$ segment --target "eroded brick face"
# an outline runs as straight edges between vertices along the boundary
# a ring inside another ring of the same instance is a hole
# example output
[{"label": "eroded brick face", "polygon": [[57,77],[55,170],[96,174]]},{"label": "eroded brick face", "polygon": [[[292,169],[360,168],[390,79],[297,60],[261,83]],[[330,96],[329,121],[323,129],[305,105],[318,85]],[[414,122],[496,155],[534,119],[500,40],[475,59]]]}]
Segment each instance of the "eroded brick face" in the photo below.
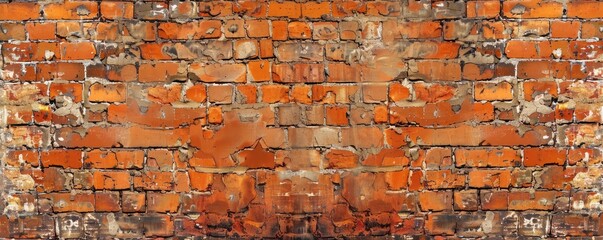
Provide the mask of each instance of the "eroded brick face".
[{"label": "eroded brick face", "polygon": [[12,1],[0,0],[0,238],[156,238],[161,237],[288,238],[293,239],[402,236],[449,238],[553,238],[603,235],[603,165],[601,159],[603,104],[603,1],[583,0],[347,1]]}]

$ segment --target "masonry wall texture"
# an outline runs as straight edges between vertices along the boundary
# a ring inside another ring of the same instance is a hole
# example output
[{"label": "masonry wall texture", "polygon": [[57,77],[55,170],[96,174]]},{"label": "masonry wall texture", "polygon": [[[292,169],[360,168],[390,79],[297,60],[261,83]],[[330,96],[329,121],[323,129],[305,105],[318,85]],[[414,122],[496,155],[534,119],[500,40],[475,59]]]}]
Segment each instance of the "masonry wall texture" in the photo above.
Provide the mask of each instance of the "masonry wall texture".
[{"label": "masonry wall texture", "polygon": [[499,0],[299,1],[12,1],[0,0],[0,155],[0,238],[123,238],[208,236],[234,238],[324,238],[402,236],[449,238],[482,237],[553,238],[603,235],[603,167],[601,155],[603,104],[603,2],[590,0]]}]

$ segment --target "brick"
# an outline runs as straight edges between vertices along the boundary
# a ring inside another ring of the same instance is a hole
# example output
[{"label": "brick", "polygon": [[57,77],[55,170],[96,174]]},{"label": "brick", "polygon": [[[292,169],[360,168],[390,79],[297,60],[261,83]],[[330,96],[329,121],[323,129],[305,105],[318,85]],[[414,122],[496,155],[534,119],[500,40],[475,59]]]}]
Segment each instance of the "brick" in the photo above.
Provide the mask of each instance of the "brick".
[{"label": "brick", "polygon": [[107,84],[95,83],[90,86],[90,91],[89,100],[93,102],[122,102],[126,100],[126,96],[127,92],[125,84]]},{"label": "brick", "polygon": [[68,20],[93,19],[98,17],[99,12],[99,8],[98,3],[90,1],[66,1],[62,3],[55,3],[49,4],[44,6],[43,12],[46,19],[61,20]]},{"label": "brick", "polygon": [[603,4],[599,2],[592,1],[577,1],[571,3],[567,5],[567,16],[571,18],[580,18],[584,19],[595,18],[602,18],[603,14],[595,10],[600,8]]},{"label": "brick", "polygon": [[119,193],[105,192],[107,193],[96,193],[94,202],[95,206],[95,211],[100,212],[115,212],[120,211],[120,198]]},{"label": "brick", "polygon": [[454,197],[454,209],[457,210],[466,210],[473,211],[477,210],[479,206],[478,203],[479,201],[478,196],[478,192],[475,190],[468,190],[464,191],[454,192],[453,199]]},{"label": "brick", "polygon": [[443,189],[460,188],[465,185],[466,177],[462,175],[456,174],[448,170],[439,170],[435,171],[425,171],[425,180],[426,182],[425,187],[428,189]]},{"label": "brick", "polygon": [[236,13],[242,14],[246,16],[256,17],[260,18],[261,17],[266,17],[267,13],[267,9],[268,3],[264,2],[261,2],[246,0],[233,5],[233,11]]},{"label": "brick", "polygon": [[325,168],[344,169],[348,168],[352,168],[356,166],[358,161],[358,156],[352,152],[347,150],[343,150],[333,149],[328,152],[325,156]]},{"label": "brick", "polygon": [[511,183],[511,172],[507,170],[476,170],[469,172],[468,176],[469,180],[468,186],[476,188],[508,188]]},{"label": "brick", "polygon": [[147,210],[151,212],[167,213],[168,212],[175,212],[178,210],[180,197],[179,194],[169,193],[156,193],[150,192],[152,193],[147,194],[147,206],[148,206]]},{"label": "brick", "polygon": [[189,65],[189,78],[195,79],[196,81],[209,82],[242,82],[246,81],[246,68],[244,64],[216,64],[208,65],[194,64]]},{"label": "brick", "polygon": [[312,36],[312,32],[311,28],[309,24],[305,22],[290,22],[287,27],[290,39],[310,39]]},{"label": "brick", "polygon": [[94,194],[82,193],[77,194],[63,193],[51,193],[40,196],[41,199],[49,199],[53,202],[52,208],[54,212],[90,212],[94,211]]},{"label": "brick", "polygon": [[321,2],[319,3],[313,2],[302,3],[301,10],[302,16],[308,18],[313,18],[318,19],[323,17],[327,17],[330,15],[331,9],[331,4],[328,2]]},{"label": "brick", "polygon": [[139,67],[139,74],[138,79],[142,82],[161,82],[170,81],[181,80],[186,78],[186,68],[179,63],[169,62],[160,62],[162,63],[146,64],[141,64]]},{"label": "brick", "polygon": [[158,37],[165,39],[177,39],[182,40],[219,38],[222,34],[221,29],[221,22],[216,20],[209,20],[205,21],[198,21],[187,23],[182,24],[174,23],[162,23],[158,25]]},{"label": "brick", "polygon": [[581,23],[578,21],[552,21],[550,26],[551,28],[551,37],[556,38],[574,38],[574,39],[578,37],[580,28],[581,28]]},{"label": "brick", "polygon": [[529,167],[534,166],[543,166],[548,164],[561,165],[565,164],[566,156],[566,151],[562,149],[546,148],[525,148],[524,151],[524,165]]},{"label": "brick", "polygon": [[475,99],[478,100],[492,101],[499,100],[503,101],[506,100],[511,100],[514,98],[513,94],[512,85],[507,82],[502,82],[498,83],[475,83]]},{"label": "brick", "polygon": [[388,189],[393,190],[400,190],[404,189],[408,187],[409,177],[409,171],[408,169],[406,170],[397,171],[391,172],[386,172],[385,175],[385,180],[388,186]]},{"label": "brick", "polygon": [[55,150],[51,151],[45,152],[41,154],[41,160],[42,166],[46,167],[50,167],[55,166],[53,167],[72,168],[82,168],[82,152],[77,150],[64,150],[66,151]]},{"label": "brick", "polygon": [[493,149],[459,149],[455,151],[456,166],[459,167],[463,166],[476,167],[509,167],[518,166],[521,162],[521,157],[518,151],[512,149],[506,148],[499,149],[495,148]]},{"label": "brick", "polygon": [[0,34],[0,40],[24,40],[26,39],[25,28],[23,24],[2,23],[0,26],[3,30]]},{"label": "brick", "polygon": [[262,85],[260,88],[262,98],[262,102],[269,103],[275,103],[279,102],[286,103],[290,101],[289,94],[289,88],[285,86],[277,85]]},{"label": "brick", "polygon": [[128,192],[123,192],[122,195],[121,199],[122,207],[123,212],[144,212],[146,209],[146,196],[144,193]]},{"label": "brick", "polygon": [[178,84],[172,84],[170,85],[159,86],[148,88],[147,91],[147,98],[153,102],[163,104],[176,102],[180,101],[181,97],[181,92],[182,86]]},{"label": "brick", "polygon": [[440,191],[436,192],[430,191],[427,191],[419,193],[419,203],[422,211],[438,211],[451,210],[453,205],[453,195],[451,191]]},{"label": "brick", "polygon": [[247,65],[248,79],[255,82],[269,81],[271,78],[271,63],[267,61],[250,61]]},{"label": "brick", "polygon": [[502,7],[503,15],[507,17],[516,18],[558,18],[562,16],[563,12],[563,7],[560,3],[552,1],[542,0],[535,0],[523,1],[514,0],[510,1],[506,1],[502,3]]},{"label": "brick", "polygon": [[198,3],[199,12],[199,16],[206,17],[219,17],[232,15],[233,11],[233,4],[229,2],[217,1],[219,2],[202,2]]},{"label": "brick", "polygon": [[55,99],[60,96],[71,98],[72,101],[77,102],[81,102],[83,98],[82,92],[83,87],[81,84],[73,83],[54,83],[50,85],[50,97],[51,99]]},{"label": "brick", "polygon": [[509,210],[525,210],[529,209],[534,210],[552,210],[555,204],[555,199],[561,194],[557,192],[543,191],[537,191],[533,193],[525,192],[509,192]]},{"label": "brick", "polygon": [[[172,190],[174,184],[174,180],[171,172],[150,171],[146,171],[140,176],[135,176],[133,181],[135,189],[154,190],[159,190],[168,191]],[[128,181],[128,187],[132,186]]]},{"label": "brick", "polygon": [[130,183],[130,178],[131,180],[130,174],[126,171],[114,171],[100,172],[96,171],[98,172],[94,172],[93,178],[94,184],[94,189],[100,189],[119,190],[130,189],[131,184]]},{"label": "brick", "polygon": [[291,1],[285,1],[281,2],[271,1],[269,3],[267,15],[269,17],[279,17],[296,18],[300,18],[302,15],[302,4]]},{"label": "brick", "polygon": [[100,2],[100,16],[107,19],[132,19],[134,14],[134,4],[129,2]]},{"label": "brick", "polygon": [[8,21],[12,20],[17,21],[21,21],[37,19],[40,17],[40,7],[37,3],[29,2],[18,2],[14,3],[0,3],[0,20],[4,21]]},{"label": "brick", "polygon": [[270,35],[270,22],[267,20],[247,20],[245,23],[247,34],[249,37],[256,38],[269,37]]},{"label": "brick", "polygon": [[144,157],[144,152],[140,151],[105,151],[96,149],[86,153],[83,160],[84,162],[84,167],[97,168],[103,169],[106,168],[108,169],[113,168],[125,169],[136,168],[142,168]]},{"label": "brick", "polygon": [[476,0],[474,1],[468,1],[466,7],[467,5],[467,18],[493,18],[499,16],[501,4],[497,1],[493,0]]},{"label": "brick", "polygon": [[492,190],[494,191],[481,191],[480,194],[481,209],[484,210],[507,210],[508,208],[508,194],[510,194],[506,191],[496,191]]},{"label": "brick", "polygon": [[334,128],[324,127],[319,128],[289,128],[289,141],[292,146],[304,147],[317,146],[329,146],[338,143],[339,141],[337,137],[339,131]]},{"label": "brick", "polygon": [[51,60],[54,58],[60,58],[61,54],[57,43],[52,43],[42,42],[38,43],[24,42],[19,43],[9,44],[7,43],[3,44],[2,53],[5,57],[5,61],[18,62],[40,61],[47,60]]},{"label": "brick", "polygon": [[259,50],[260,51],[258,42],[254,40],[239,40],[235,42],[234,50],[235,52],[235,58],[238,59],[246,59],[257,58],[259,54]]}]

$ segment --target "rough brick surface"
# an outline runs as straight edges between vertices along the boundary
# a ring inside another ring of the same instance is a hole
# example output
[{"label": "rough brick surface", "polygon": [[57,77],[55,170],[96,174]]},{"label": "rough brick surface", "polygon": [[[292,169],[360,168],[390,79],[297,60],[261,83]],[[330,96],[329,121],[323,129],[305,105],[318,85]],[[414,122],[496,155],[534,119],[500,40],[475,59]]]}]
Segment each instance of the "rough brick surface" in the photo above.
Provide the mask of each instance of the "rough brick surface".
[{"label": "rough brick surface", "polygon": [[603,236],[603,168],[601,152],[603,127],[603,2],[595,0],[514,0],[284,1],[243,0],[233,1],[88,1],[56,0],[50,1],[0,0],[0,238],[186,238],[195,237],[308,239],[317,238],[377,238],[411,236],[418,239],[495,238],[522,239]]}]

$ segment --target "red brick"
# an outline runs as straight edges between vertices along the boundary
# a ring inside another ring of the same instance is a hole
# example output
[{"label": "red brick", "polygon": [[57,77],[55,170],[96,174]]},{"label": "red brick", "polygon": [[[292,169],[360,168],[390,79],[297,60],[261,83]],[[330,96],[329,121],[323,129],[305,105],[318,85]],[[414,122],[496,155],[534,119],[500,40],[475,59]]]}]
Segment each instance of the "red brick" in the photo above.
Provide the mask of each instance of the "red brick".
[{"label": "red brick", "polygon": [[104,192],[100,193],[95,193],[95,197],[94,201],[95,207],[95,211],[100,212],[116,212],[120,211],[120,200],[119,193],[115,192]]},{"label": "red brick", "polygon": [[90,86],[90,90],[89,101],[94,102],[122,102],[126,100],[126,96],[127,92],[125,84],[107,84],[95,83]]},{"label": "red brick", "polygon": [[271,1],[269,3],[267,15],[269,17],[279,17],[296,18],[300,18],[302,13],[302,8],[301,6],[302,4],[291,1],[282,1],[284,2]]},{"label": "red brick", "polygon": [[525,1],[515,0],[511,0],[509,1],[504,1],[502,4],[503,15],[507,17],[516,18],[560,18],[563,13],[563,7],[561,3],[553,1],[543,0],[529,0]]},{"label": "red brick", "polygon": [[325,156],[325,168],[344,169],[348,168],[352,168],[356,166],[358,162],[358,156],[353,152],[346,150],[331,149]]},{"label": "red brick", "polygon": [[521,162],[521,157],[518,151],[508,148],[489,148],[487,149],[457,149],[455,152],[456,167],[461,167],[466,166],[471,167],[511,167],[518,166]]},{"label": "red brick", "polygon": [[524,166],[528,167],[550,165],[548,164],[559,165],[563,165],[565,162],[567,154],[566,150],[562,149],[548,148],[525,148],[524,151]]},{"label": "red brick", "polygon": [[419,203],[422,211],[438,211],[451,210],[453,205],[453,195],[451,191],[440,191],[436,192],[430,191],[419,192]]},{"label": "red brick", "polygon": [[236,4],[233,5],[233,11],[236,13],[242,14],[246,16],[255,17],[266,17],[268,4],[265,2],[259,2],[251,0],[243,0],[245,1],[240,1]]},{"label": "red brick", "polygon": [[142,168],[144,157],[144,152],[140,151],[113,151],[93,150],[85,154],[84,161],[84,166],[92,168],[116,168],[123,169],[138,168]]},{"label": "red brick", "polygon": [[163,63],[145,64],[141,64],[139,67],[139,74],[138,79],[142,82],[162,82],[186,79],[186,67],[179,63],[171,62],[161,62]]},{"label": "red brick", "polygon": [[199,12],[199,16],[206,17],[221,17],[228,16],[232,15],[233,11],[233,3],[222,1],[218,1],[214,2],[199,2],[198,4]]},{"label": "red brick", "polygon": [[467,2],[467,18],[493,18],[499,16],[500,10],[500,2],[495,0],[473,0]]},{"label": "red brick", "polygon": [[45,19],[62,20],[70,20],[93,19],[98,17],[99,7],[97,2],[89,1],[73,1],[69,0],[61,3],[53,3],[45,5],[43,10]]},{"label": "red brick", "polygon": [[121,204],[122,202],[122,208],[123,212],[129,213],[132,212],[144,212],[146,209],[146,196],[144,193],[128,192],[124,192],[123,191],[121,200],[122,198]]},{"label": "red brick", "polygon": [[469,187],[480,188],[508,188],[511,183],[511,172],[507,170],[474,170],[469,173],[468,177],[469,179]]},{"label": "red brick", "polygon": [[558,192],[546,191],[536,191],[532,193],[528,192],[509,192],[509,210],[552,210],[556,202],[556,198],[562,194]]},{"label": "red brick", "polygon": [[50,151],[41,153],[41,160],[42,166],[46,167],[50,167],[54,166],[56,167],[71,168],[82,168],[82,152],[77,150],[54,150]]},{"label": "red brick", "polygon": [[270,35],[270,22],[267,20],[247,20],[245,23],[247,34],[249,37],[256,38],[269,37]]},{"label": "red brick", "polygon": [[174,39],[185,40],[200,39],[219,38],[222,33],[221,30],[221,22],[216,20],[208,20],[204,21],[197,21],[183,24],[167,22],[169,23],[162,23],[158,25],[158,37],[165,39]]},{"label": "red brick", "polygon": [[100,190],[104,189],[113,190],[119,190],[130,189],[131,185],[130,180],[131,179],[130,174],[126,171],[110,171],[102,172],[98,171],[94,172],[93,179],[94,188]]},{"label": "red brick", "polygon": [[285,103],[290,101],[289,94],[289,89],[287,86],[275,85],[262,85],[260,88],[262,98],[262,102],[269,103],[275,103],[280,102]]},{"label": "red brick", "polygon": [[50,97],[51,99],[55,99],[59,96],[69,97],[72,101],[77,102],[81,102],[83,98],[82,94],[83,90],[83,88],[82,84],[74,83],[52,83],[50,86]]},{"label": "red brick", "polygon": [[100,11],[101,17],[108,19],[132,19],[134,14],[134,4],[130,2],[100,2]]},{"label": "red brick", "polygon": [[506,100],[510,100],[514,99],[512,86],[509,82],[502,82],[498,83],[475,83],[475,99],[477,100],[494,101],[498,100],[502,101]]},{"label": "red brick", "polygon": [[193,79],[204,82],[246,82],[246,68],[244,64],[213,64],[209,65],[195,64],[191,64],[189,67],[189,77],[193,76]]},{"label": "red brick", "polygon": [[288,25],[288,29],[289,37],[292,39],[310,39],[312,36],[312,31],[309,24],[305,22],[290,22]]},{"label": "red brick", "polygon": [[476,190],[467,190],[463,191],[455,191],[453,196],[454,200],[454,209],[457,210],[464,210],[473,211],[477,210],[479,206],[478,193]]},{"label": "red brick", "polygon": [[72,193],[52,193],[50,194],[44,194],[39,197],[42,199],[50,199],[52,202],[52,208],[54,212],[94,212],[94,194],[84,193],[70,194]]},{"label": "red brick", "polygon": [[13,2],[9,3],[4,3],[0,4],[0,20],[4,21],[8,21],[12,20],[17,21],[21,21],[37,19],[40,17],[40,7],[37,3],[31,2]]},{"label": "red brick", "polygon": [[326,119],[327,125],[331,125],[342,126],[348,125],[349,122],[347,116],[347,112],[348,108],[347,107],[339,106],[330,106],[326,108]]},{"label": "red brick", "polygon": [[163,213],[172,212],[172,213],[177,211],[179,206],[180,200],[180,195],[173,193],[159,193],[151,192],[147,194],[147,205],[148,207],[146,211]]},{"label": "red brick", "polygon": [[583,1],[578,1],[572,2],[567,5],[567,16],[573,18],[589,19],[590,18],[603,18],[603,13],[597,10],[603,7],[603,3],[595,1],[587,1],[581,0]]},{"label": "red brick", "polygon": [[[135,176],[133,181],[135,189],[154,190],[171,191],[174,185],[174,180],[171,172],[150,171],[146,171],[140,176]],[[131,182],[127,182],[129,188],[131,186]]]},{"label": "red brick", "polygon": [[481,209],[484,210],[507,210],[508,208],[508,200],[509,202],[508,196],[509,192],[505,191],[481,191],[480,193],[481,205]]}]

